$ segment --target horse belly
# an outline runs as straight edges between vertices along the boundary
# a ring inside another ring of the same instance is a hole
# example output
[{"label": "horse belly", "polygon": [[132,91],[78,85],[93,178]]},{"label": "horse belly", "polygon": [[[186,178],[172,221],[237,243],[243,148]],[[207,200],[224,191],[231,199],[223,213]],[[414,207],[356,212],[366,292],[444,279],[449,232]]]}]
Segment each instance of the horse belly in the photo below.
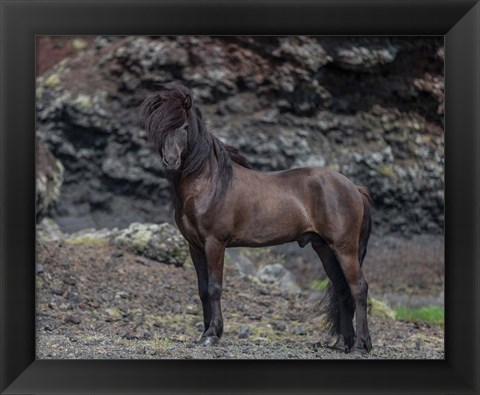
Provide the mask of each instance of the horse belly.
[{"label": "horse belly", "polygon": [[300,234],[310,231],[310,225],[305,208],[301,207],[297,204],[287,204],[276,207],[254,207],[248,214],[244,213],[240,226],[236,227],[231,238],[230,246],[241,247],[260,247],[281,244],[296,240]]}]

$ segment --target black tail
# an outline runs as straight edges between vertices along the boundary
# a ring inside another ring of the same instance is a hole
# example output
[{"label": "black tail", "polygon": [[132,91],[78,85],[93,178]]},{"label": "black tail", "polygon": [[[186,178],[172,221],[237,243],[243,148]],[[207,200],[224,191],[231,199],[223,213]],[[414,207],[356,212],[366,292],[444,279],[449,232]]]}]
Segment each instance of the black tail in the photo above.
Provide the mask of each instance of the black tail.
[{"label": "black tail", "polygon": [[341,301],[336,290],[333,286],[333,283],[337,284],[343,296],[343,301],[345,305],[352,317],[355,309],[355,302],[343,273],[337,260],[335,259],[335,266],[336,270],[333,278],[331,278],[326,291],[320,302],[320,314],[324,315],[324,320],[332,335],[340,334],[340,303]]},{"label": "black tail", "polygon": [[[325,321],[332,334],[340,334],[340,301],[337,291],[333,288],[333,283],[337,284],[344,298],[345,306],[352,315],[355,309],[355,303],[349,287],[337,260],[334,267],[337,268],[333,279],[330,279],[327,289],[320,303],[320,312],[325,315]],[[359,251],[358,249],[360,267],[362,266],[367,250],[367,246],[371,231],[371,206],[372,200],[366,188],[358,185],[358,189],[362,196],[364,208],[363,218],[359,238]],[[336,259],[332,253],[332,259]]]}]

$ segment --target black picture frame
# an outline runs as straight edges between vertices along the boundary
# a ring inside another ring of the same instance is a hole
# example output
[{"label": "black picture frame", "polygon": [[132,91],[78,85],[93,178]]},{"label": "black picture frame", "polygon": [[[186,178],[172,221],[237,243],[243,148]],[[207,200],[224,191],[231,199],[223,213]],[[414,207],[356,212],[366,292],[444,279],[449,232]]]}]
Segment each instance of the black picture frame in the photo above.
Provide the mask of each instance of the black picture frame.
[{"label": "black picture frame", "polygon": [[[0,0],[1,56],[0,162],[1,166],[0,202],[0,303],[0,390],[2,394],[51,393],[223,393],[381,393],[431,393],[474,394],[479,392],[479,288],[479,200],[480,26],[480,5],[474,0],[413,1],[409,0],[265,1],[145,1],[141,0],[47,1]],[[35,297],[34,293],[35,241],[35,144],[35,35],[74,35],[97,34],[147,35],[179,34],[234,35],[440,35],[445,36],[446,88],[445,148],[446,256],[446,359],[441,361],[139,361],[35,360]]]}]

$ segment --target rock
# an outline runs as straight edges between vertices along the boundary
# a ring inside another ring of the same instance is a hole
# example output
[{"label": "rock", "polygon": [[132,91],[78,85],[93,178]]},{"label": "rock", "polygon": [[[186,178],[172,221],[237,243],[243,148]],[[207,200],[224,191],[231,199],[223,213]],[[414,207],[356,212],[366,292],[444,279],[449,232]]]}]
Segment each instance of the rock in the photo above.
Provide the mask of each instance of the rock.
[{"label": "rock", "polygon": [[38,242],[59,240],[65,237],[65,235],[60,229],[57,223],[52,219],[47,217],[42,219],[39,223],[37,221],[36,232],[36,238]]},{"label": "rock", "polygon": [[348,48],[339,48],[336,53],[333,61],[340,66],[346,69],[362,71],[369,71],[380,65],[393,62],[398,51],[395,47],[373,48],[353,46]]},{"label": "rock", "polygon": [[65,290],[63,288],[59,287],[53,287],[52,286],[51,291],[54,295],[60,296],[64,294]]},{"label": "rock", "polygon": [[[150,224],[132,223],[127,229],[85,229],[81,231],[70,234],[66,234],[61,232],[53,220],[49,219],[44,219],[37,227],[37,241],[44,241],[62,240],[71,244],[112,244],[117,247],[124,249],[134,254],[140,255],[137,260],[141,264],[149,265],[149,259],[177,266],[183,266],[190,256],[187,244],[183,237],[177,229],[168,223],[156,224]],[[123,252],[119,251],[114,251],[111,255],[112,260],[117,260],[123,256]]]},{"label": "rock", "polygon": [[72,276],[67,276],[69,277],[65,277],[63,280],[65,284],[73,286],[76,285],[76,279]]},{"label": "rock", "polygon": [[294,334],[299,336],[303,336],[307,334],[307,333],[306,329],[302,326],[301,326],[294,328]]},{"label": "rock", "polygon": [[395,319],[395,312],[385,303],[379,300],[369,297],[368,300],[368,313],[373,316],[381,318],[384,318]]},{"label": "rock", "polygon": [[169,224],[165,223],[159,225],[153,224],[147,224],[133,223],[126,229],[120,230],[114,235],[112,240],[113,244],[136,254],[145,256],[156,261],[178,266],[182,266],[189,257],[188,245],[176,228]]},{"label": "rock", "polygon": [[252,261],[245,256],[240,249],[231,248],[226,250],[226,253],[228,257],[235,265],[239,273],[243,276],[254,276],[256,272],[256,269]]},{"label": "rock", "polygon": [[245,339],[249,337],[251,333],[250,329],[249,328],[245,326],[242,326],[238,328],[238,337],[241,339]]},{"label": "rock", "polygon": [[122,314],[119,308],[117,307],[110,307],[112,308],[107,308],[105,311],[105,321],[108,322],[113,322],[118,321],[122,318]]},{"label": "rock", "polygon": [[278,286],[282,294],[296,294],[300,293],[300,288],[296,283],[294,277],[291,272],[284,268],[280,263],[275,263],[277,264],[266,265],[260,268],[257,274],[258,279],[262,282],[268,284],[272,284]]},{"label": "rock", "polygon": [[40,139],[36,138],[36,214],[37,222],[44,218],[47,213],[49,208],[59,197],[63,179],[64,169],[62,165],[53,155],[48,148]]},{"label": "rock", "polygon": [[273,51],[274,55],[282,59],[289,59],[295,62],[298,62],[312,71],[317,71],[319,68],[332,61],[332,59],[314,37],[296,36],[292,36],[288,37],[279,37],[279,47]]},{"label": "rock", "polygon": [[68,316],[66,320],[66,322],[71,323],[77,325],[81,323],[81,321],[79,317],[75,316]]},{"label": "rock", "polygon": [[272,328],[277,331],[283,332],[285,331],[287,327],[285,322],[281,321],[276,321],[271,323],[272,327]]}]

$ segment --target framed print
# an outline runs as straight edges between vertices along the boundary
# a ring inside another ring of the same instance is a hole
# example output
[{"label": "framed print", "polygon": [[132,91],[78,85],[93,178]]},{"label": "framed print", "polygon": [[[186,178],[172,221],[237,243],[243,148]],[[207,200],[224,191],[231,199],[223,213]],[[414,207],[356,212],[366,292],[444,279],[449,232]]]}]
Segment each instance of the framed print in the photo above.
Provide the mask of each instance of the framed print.
[{"label": "framed print", "polygon": [[[1,332],[1,393],[477,393],[478,389],[479,339],[479,266],[478,262],[480,7],[477,1],[296,2],[178,1],[5,1],[1,2],[1,226],[0,230]],[[294,240],[296,250],[311,243],[318,273],[310,269],[304,254],[297,260],[288,247],[250,254],[239,247],[268,246]],[[306,308],[328,288],[333,301],[326,313],[332,326],[328,328]],[[181,200],[188,189],[212,198],[204,205]],[[341,351],[330,348],[329,328]],[[165,204],[173,198],[176,218]],[[324,217],[325,228],[311,218]],[[205,214],[205,206],[216,208]]]}]

